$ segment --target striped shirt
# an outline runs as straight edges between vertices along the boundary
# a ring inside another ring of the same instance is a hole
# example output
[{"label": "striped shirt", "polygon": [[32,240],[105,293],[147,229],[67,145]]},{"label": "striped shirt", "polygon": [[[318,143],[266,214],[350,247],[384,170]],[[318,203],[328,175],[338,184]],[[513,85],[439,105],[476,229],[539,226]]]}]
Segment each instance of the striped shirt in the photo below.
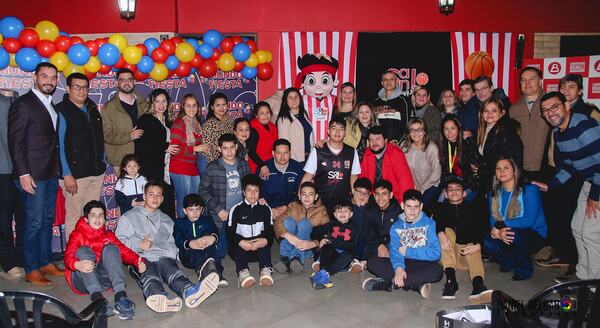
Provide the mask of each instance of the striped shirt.
[{"label": "striped shirt", "polygon": [[598,201],[600,193],[600,126],[597,121],[582,114],[576,113],[571,113],[570,121],[568,127],[562,132],[557,128],[554,129],[554,138],[558,151],[556,155],[556,161],[559,171],[549,184],[549,188],[554,188],[561,184],[565,183],[574,175],[578,175],[592,184],[589,195],[589,199]]},{"label": "striped shirt", "polygon": [[315,134],[316,141],[324,139],[328,137],[328,125],[332,115],[334,100],[333,96],[329,95],[320,100],[316,98],[305,95],[303,97],[304,105]]}]

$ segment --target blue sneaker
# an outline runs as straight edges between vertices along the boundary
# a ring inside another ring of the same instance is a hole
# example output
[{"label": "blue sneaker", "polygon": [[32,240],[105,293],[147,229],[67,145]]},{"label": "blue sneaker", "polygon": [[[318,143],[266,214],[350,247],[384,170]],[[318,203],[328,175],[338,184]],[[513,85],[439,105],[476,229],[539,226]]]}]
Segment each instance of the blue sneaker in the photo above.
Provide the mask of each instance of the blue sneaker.
[{"label": "blue sneaker", "polygon": [[330,275],[328,272],[323,269],[321,269],[320,272],[321,275],[319,281],[317,282],[324,286],[324,288],[329,288],[333,287],[333,284],[331,280]]},{"label": "blue sneaker", "polygon": [[118,314],[119,314],[119,319],[124,320],[131,320],[135,318],[135,304],[133,301],[126,297],[122,297],[119,301],[115,303],[115,305],[114,312]]},{"label": "blue sneaker", "polygon": [[190,308],[194,308],[198,306],[216,291],[218,287],[219,279],[217,272],[213,272],[203,280],[200,282],[192,285],[185,289],[183,293],[183,296],[186,306]]}]

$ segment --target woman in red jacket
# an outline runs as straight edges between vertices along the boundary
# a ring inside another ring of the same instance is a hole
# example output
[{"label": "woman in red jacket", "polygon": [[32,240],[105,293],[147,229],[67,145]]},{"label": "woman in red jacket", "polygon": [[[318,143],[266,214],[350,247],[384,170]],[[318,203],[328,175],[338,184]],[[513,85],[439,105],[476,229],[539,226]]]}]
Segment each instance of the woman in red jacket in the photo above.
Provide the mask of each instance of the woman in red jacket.
[{"label": "woman in red jacket", "polygon": [[122,269],[122,263],[135,266],[141,274],[146,270],[144,260],[133,251],[120,242],[113,232],[105,230],[105,213],[106,209],[103,203],[94,200],[87,203],[83,209],[84,216],[79,219],[74,230],[70,235],[64,257],[64,261],[66,268],[66,278],[69,285],[76,294],[89,294],[92,300],[103,298],[102,293],[111,287],[115,293],[115,309],[107,304],[103,309],[103,314],[109,316],[118,313],[120,319],[129,320],[134,318],[135,305],[127,296],[125,289],[125,276]]},{"label": "woman in red jacket", "polygon": [[198,112],[199,104],[198,100],[194,94],[187,94],[183,97],[182,104],[183,110],[180,110],[177,118],[172,125],[170,129],[171,135],[171,143],[179,146],[179,151],[171,156],[170,164],[169,168],[171,180],[174,186],[178,219],[184,217],[183,206],[183,199],[186,195],[197,192],[200,184],[200,178],[197,166],[197,152],[208,152],[208,147],[202,143],[202,132],[200,124],[196,117]]},{"label": "woman in red jacket", "polygon": [[[250,172],[259,174],[262,179],[267,178],[270,172],[265,162],[273,157],[272,152],[273,143],[279,138],[277,128],[271,121],[272,114],[273,114],[270,106],[267,102],[261,101],[254,106],[254,118],[251,120],[250,125],[252,129],[250,138],[253,142],[248,143],[248,147],[250,152],[254,151],[258,156],[260,163],[258,163],[251,159],[249,159]],[[257,168],[259,168],[260,172],[257,172]]]}]

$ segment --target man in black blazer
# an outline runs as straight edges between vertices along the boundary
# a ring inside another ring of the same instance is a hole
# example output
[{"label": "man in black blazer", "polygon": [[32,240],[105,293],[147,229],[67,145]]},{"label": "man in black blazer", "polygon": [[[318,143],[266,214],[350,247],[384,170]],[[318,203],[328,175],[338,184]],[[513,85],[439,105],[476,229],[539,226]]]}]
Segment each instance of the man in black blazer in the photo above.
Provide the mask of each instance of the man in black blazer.
[{"label": "man in black blazer", "polygon": [[19,179],[18,186],[23,195],[25,212],[23,256],[26,275],[25,280],[39,286],[48,286],[53,284],[45,275],[62,276],[64,272],[56,267],[51,261],[52,255],[51,245],[52,227],[55,217],[55,206],[58,187],[59,163],[58,128],[58,115],[52,103],[52,95],[56,88],[58,72],[55,66],[49,63],[40,63],[36,68],[33,78],[33,88],[27,93],[16,100],[10,108],[8,119],[8,137],[9,149],[12,157],[14,175]]}]

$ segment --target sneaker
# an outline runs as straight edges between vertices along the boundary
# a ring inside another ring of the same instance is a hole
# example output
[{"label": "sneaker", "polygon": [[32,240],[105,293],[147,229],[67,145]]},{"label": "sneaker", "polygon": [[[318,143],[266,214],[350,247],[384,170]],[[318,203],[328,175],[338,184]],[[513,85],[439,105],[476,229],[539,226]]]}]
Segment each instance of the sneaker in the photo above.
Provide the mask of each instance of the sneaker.
[{"label": "sneaker", "polygon": [[333,287],[333,283],[331,281],[330,275],[327,271],[323,270],[318,271],[315,275],[314,273],[313,282],[313,287],[315,290]]},{"label": "sneaker", "polygon": [[270,267],[265,267],[261,269],[260,274],[259,285],[262,287],[268,287],[272,286],[274,282],[272,276],[273,269]]},{"label": "sneaker", "polygon": [[296,257],[292,259],[290,266],[291,272],[294,274],[302,274],[304,271],[303,266],[299,259]]},{"label": "sneaker", "polygon": [[18,267],[14,267],[9,270],[10,271],[5,272],[2,270],[0,270],[0,277],[1,277],[7,280],[16,280],[21,278],[25,276],[24,272]]},{"label": "sneaker", "polygon": [[198,281],[202,281],[202,280],[206,279],[207,276],[215,274],[219,277],[216,269],[215,262],[213,258],[208,258],[203,264],[199,271],[197,272],[198,274]]},{"label": "sneaker", "polygon": [[161,293],[149,296],[146,300],[146,305],[152,310],[158,313],[171,312],[177,312],[181,310],[183,302],[181,298],[177,297],[171,297],[166,291]]},{"label": "sneaker", "polygon": [[229,286],[228,282],[224,277],[220,276],[218,284],[219,289],[220,288],[225,288]]},{"label": "sneaker", "polygon": [[364,269],[361,263],[358,259],[354,259],[350,265],[348,269],[348,272],[354,273],[358,273],[363,271]]},{"label": "sneaker", "polygon": [[318,260],[316,261],[314,261],[311,266],[313,271],[315,272],[319,272],[320,270],[320,261]]},{"label": "sneaker", "polygon": [[391,281],[387,281],[381,278],[377,277],[372,277],[363,281],[362,285],[362,289],[366,291],[386,291],[391,292],[393,289],[393,282]]},{"label": "sneaker", "polygon": [[115,302],[115,306],[114,311],[115,313],[119,314],[119,319],[124,320],[131,320],[135,318],[135,304],[133,301],[126,297],[121,297],[118,302]]},{"label": "sneaker", "polygon": [[431,283],[426,283],[419,288],[419,292],[421,296],[425,299],[427,299],[430,297],[431,287]]},{"label": "sneaker", "polygon": [[274,268],[278,273],[285,274],[291,273],[292,271],[290,267],[290,259],[287,257],[281,257],[280,261],[278,261],[274,264]]},{"label": "sneaker", "polygon": [[239,287],[246,289],[251,287],[253,286],[255,282],[255,278],[251,276],[248,269],[244,269],[239,272],[239,274],[238,283]]},{"label": "sneaker", "polygon": [[449,280],[445,283],[441,298],[445,300],[451,300],[456,298],[455,295],[458,289],[458,283],[454,281],[455,282],[453,282]]},{"label": "sneaker", "polygon": [[115,315],[115,311],[113,307],[109,304],[108,300],[105,300],[104,304],[100,307],[98,311],[98,315],[106,317],[110,317],[114,315]]},{"label": "sneaker", "polygon": [[555,277],[554,281],[558,284],[560,284],[568,282],[577,281],[581,280],[575,273],[571,274],[568,273],[570,272],[566,272],[565,275]]},{"label": "sneaker", "polygon": [[478,304],[482,304],[491,303],[491,298],[493,290],[489,290],[483,283],[483,279],[478,276],[473,278],[473,288],[472,292],[468,298],[471,303]]},{"label": "sneaker", "polygon": [[218,275],[216,272],[212,272],[205,277],[201,282],[194,284],[185,289],[183,293],[185,303],[188,308],[194,308],[199,305],[209,297],[217,290],[218,286]]},{"label": "sneaker", "polygon": [[549,259],[543,260],[544,259],[539,259],[535,261],[536,264],[542,267],[568,267],[569,263],[562,261],[559,257],[554,257]]}]

